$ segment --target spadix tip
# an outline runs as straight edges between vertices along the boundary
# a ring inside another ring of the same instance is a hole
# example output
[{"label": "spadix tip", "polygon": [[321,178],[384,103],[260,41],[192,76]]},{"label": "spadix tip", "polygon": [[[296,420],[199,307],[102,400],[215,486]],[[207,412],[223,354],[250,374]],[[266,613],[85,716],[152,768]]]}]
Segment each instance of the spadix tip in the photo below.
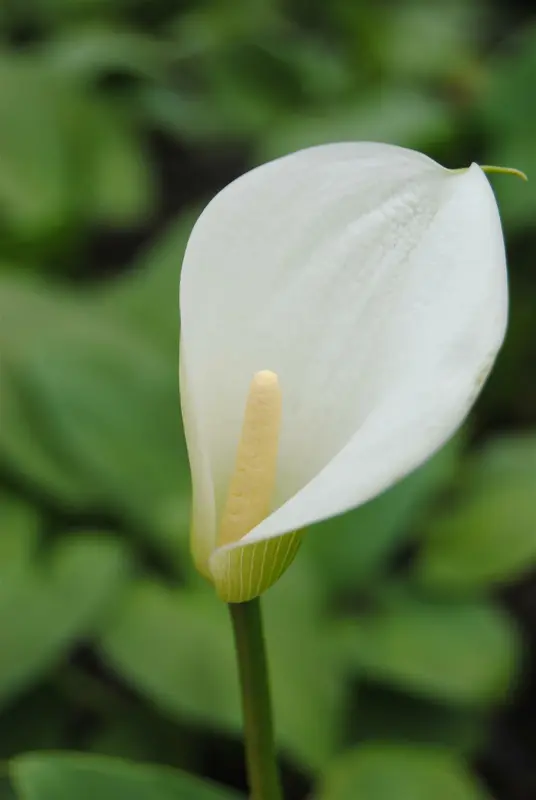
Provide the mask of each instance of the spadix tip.
[{"label": "spadix tip", "polygon": [[252,381],[256,386],[261,387],[268,387],[278,385],[279,383],[278,377],[276,373],[270,370],[262,370],[255,373],[253,377]]}]

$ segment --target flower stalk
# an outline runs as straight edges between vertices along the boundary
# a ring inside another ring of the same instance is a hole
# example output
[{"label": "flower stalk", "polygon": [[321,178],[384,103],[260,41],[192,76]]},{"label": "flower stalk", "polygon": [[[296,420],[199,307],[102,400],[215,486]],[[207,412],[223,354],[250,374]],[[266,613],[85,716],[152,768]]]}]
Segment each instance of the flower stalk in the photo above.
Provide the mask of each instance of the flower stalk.
[{"label": "flower stalk", "polygon": [[244,734],[248,780],[251,793],[251,800],[283,800],[274,739],[268,669],[262,621],[260,600],[257,598],[246,603],[228,604],[232,621],[238,662],[244,723]]}]

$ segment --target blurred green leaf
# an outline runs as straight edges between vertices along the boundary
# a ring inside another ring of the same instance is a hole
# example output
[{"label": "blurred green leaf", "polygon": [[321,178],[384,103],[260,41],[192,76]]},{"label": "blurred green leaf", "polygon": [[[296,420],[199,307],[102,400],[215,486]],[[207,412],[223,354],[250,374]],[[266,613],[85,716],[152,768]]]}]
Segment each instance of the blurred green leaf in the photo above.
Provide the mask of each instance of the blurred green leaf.
[{"label": "blurred green leaf", "polygon": [[121,225],[131,224],[145,217],[152,207],[153,197],[152,175],[136,131],[137,120],[109,104],[75,81],[71,70],[57,71],[45,53],[41,58],[0,55],[0,198],[7,246],[18,253],[12,242],[37,242],[42,251],[63,238],[68,240],[71,232],[89,220]]},{"label": "blurred green leaf", "polygon": [[5,576],[11,572],[18,570],[24,567],[35,551],[41,532],[41,520],[37,509],[31,506],[20,499],[9,495],[0,494],[0,574]]},{"label": "blurred green leaf", "polygon": [[45,52],[46,60],[53,69],[72,78],[86,80],[94,80],[103,74],[120,72],[155,79],[162,79],[165,75],[165,70],[174,52],[171,45],[125,27],[107,27],[100,25],[91,27],[69,28],[51,41]]},{"label": "blurred green leaf", "polygon": [[489,440],[472,454],[471,458],[466,463],[464,473],[464,492],[483,491],[489,494],[506,486],[512,486],[520,483],[527,484],[532,483],[536,492],[536,433],[527,431],[520,434],[497,436]]},{"label": "blurred green leaf", "polygon": [[111,329],[109,339],[73,331],[70,339],[39,344],[27,359],[25,380],[34,397],[39,401],[41,416],[69,456],[76,469],[84,472],[91,487],[107,506],[124,514],[137,525],[145,525],[159,537],[159,541],[173,548],[188,518],[187,475],[186,457],[180,422],[178,383],[175,365],[144,347],[143,343]]},{"label": "blurred green leaf", "polygon": [[369,744],[347,753],[334,763],[325,777],[319,795],[319,800],[391,800],[432,800],[483,800],[488,796],[458,758],[447,750],[432,747],[389,744]]},{"label": "blurred green leaf", "polygon": [[448,76],[466,66],[482,36],[489,10],[479,0],[451,0],[448,4],[423,0],[401,0],[390,6],[384,16],[384,25],[378,27],[377,39],[374,43],[375,51],[387,73],[398,78],[403,74],[413,78],[422,78],[428,81],[433,78]]},{"label": "blurred green leaf", "polygon": [[[107,661],[130,682],[165,711],[180,719],[191,718],[208,726],[237,731],[241,728],[237,670],[231,629],[224,606],[212,592],[193,592],[168,588],[155,582],[140,581],[128,591],[100,641],[100,646]],[[308,606],[299,602],[299,587],[302,598],[312,598],[306,584],[294,570],[290,570],[286,588],[282,580],[270,593],[265,604],[276,718],[281,742],[304,764],[316,767],[324,763],[334,748],[342,688],[339,675],[327,649],[327,636],[323,635],[314,601]]]},{"label": "blurred green leaf", "polygon": [[170,768],[133,764],[125,761],[88,756],[37,755],[32,754],[16,758],[10,764],[10,771],[14,785],[22,800],[97,800],[127,800],[180,800],[238,800],[239,796],[235,792]]},{"label": "blurred green leaf", "polygon": [[355,79],[341,53],[312,38],[298,37],[282,39],[281,36],[276,36],[271,40],[263,41],[263,47],[285,66],[297,85],[297,89],[304,98],[314,101],[326,101],[332,104],[338,95],[343,97],[355,88]]},{"label": "blurred green leaf", "polygon": [[64,111],[69,104],[70,89],[35,61],[4,55],[0,56],[0,200],[3,216],[15,233],[23,238],[45,235],[63,225],[69,212],[70,170],[69,160],[71,151]]},{"label": "blurred green leaf", "polygon": [[284,21],[281,17],[280,10],[272,0],[235,0],[223,6],[218,2],[208,2],[198,4],[176,16],[170,27],[172,34],[176,40],[179,53],[183,56],[202,56],[215,51],[220,52],[239,45],[245,41],[257,41],[267,34],[280,32],[284,27]]},{"label": "blurred green leaf", "polygon": [[88,165],[89,174],[87,204],[93,220],[111,225],[125,226],[134,224],[147,218],[154,204],[154,185],[148,161],[148,153],[143,151],[140,139],[132,123],[110,109],[104,108],[101,113],[94,115],[92,128],[90,132],[93,152]]},{"label": "blurred green leaf", "polygon": [[278,582],[263,598],[263,605],[276,725],[282,743],[297,760],[308,768],[316,770],[324,768],[338,748],[342,734],[341,723],[347,700],[347,682],[343,663],[331,637],[332,620],[326,613],[324,587],[310,567],[305,555],[298,553],[297,559]]},{"label": "blurred green leaf", "polygon": [[511,477],[504,485],[490,484],[469,495],[453,509],[431,521],[426,535],[423,539],[415,570],[419,582],[429,587],[456,592],[464,592],[484,589],[494,584],[511,580],[521,572],[530,569],[536,561],[536,521],[535,482],[533,475],[514,483]]},{"label": "blurred green leaf", "polygon": [[117,17],[118,13],[126,11],[133,0],[117,0],[112,5],[106,0],[76,0],[76,4],[69,0],[29,0],[21,5],[15,0],[6,3],[9,9],[10,17],[13,23],[17,24],[32,23],[48,24],[57,29],[66,24],[71,24],[79,20],[83,21],[97,14],[102,18],[112,18]]},{"label": "blurred green leaf", "polygon": [[6,575],[0,586],[0,701],[5,702],[40,677],[77,642],[94,630],[101,621],[111,600],[123,585],[128,564],[125,548],[114,539],[78,534],[71,539],[60,542],[52,552],[49,563],[41,567],[29,562],[25,568]]},{"label": "blurred green leaf", "polygon": [[27,693],[8,708],[4,709],[0,717],[0,757],[3,761],[24,752],[61,747],[72,719],[72,714],[66,701],[62,699],[49,683],[45,681],[45,685]]},{"label": "blurred green leaf", "polygon": [[497,608],[482,602],[452,603],[428,602],[399,598],[389,606],[356,621],[341,624],[341,638],[349,658],[362,674],[403,688],[413,693],[454,703],[487,704],[504,698],[518,665],[520,646],[516,630],[504,613]]},{"label": "blurred green leaf", "polygon": [[116,670],[159,705],[164,710],[182,718],[189,717],[210,725],[231,726],[238,729],[240,719],[238,689],[232,640],[232,632],[226,616],[226,608],[213,595],[193,593],[167,587],[154,581],[144,580],[134,584],[126,593],[100,640],[100,645],[106,658]]},{"label": "blurred green leaf", "polygon": [[[65,508],[87,504],[93,496],[93,488],[80,472],[75,470],[63,452],[43,421],[38,399],[21,378],[18,367],[6,360],[4,377],[0,390],[0,450],[2,460],[11,472],[63,503]],[[40,432],[36,432],[36,424],[39,424]]]},{"label": "blurred green leaf", "polygon": [[[532,368],[532,364],[536,362],[536,338],[533,334],[534,328],[534,293],[532,277],[532,262],[530,252],[532,245],[527,248],[525,264],[521,258],[515,269],[510,271],[510,304],[511,308],[508,329],[504,345],[479,402],[481,415],[488,419],[488,424],[494,425],[496,420],[512,419],[521,437],[526,432],[530,439],[536,422],[535,414],[536,406],[536,372]],[[512,387],[522,386],[522,391],[512,391]],[[499,433],[503,425],[499,424]]]},{"label": "blurred green leaf", "polygon": [[0,800],[17,800],[14,793],[13,789],[7,777],[3,776],[0,776]]},{"label": "blurred green leaf", "polygon": [[[531,100],[536,76],[536,24],[525,27],[508,40],[497,57],[490,64],[484,81],[475,88],[475,109],[484,128],[487,139],[486,163],[515,167],[527,173],[530,178],[536,174],[536,152],[533,144],[536,134],[536,110]],[[504,221],[512,228],[518,229],[531,223],[536,213],[536,185],[533,179],[524,184],[517,180],[502,179],[498,176],[493,182]]]},{"label": "blurred green leaf", "polygon": [[15,392],[13,385],[5,385],[1,390],[2,406],[0,413],[0,447],[3,461],[8,463],[10,470],[37,485],[43,490],[63,502],[67,508],[84,502],[91,493],[91,487],[69,471],[65,464],[58,463],[55,452],[36,437],[32,426],[27,425],[29,421],[35,418],[37,412],[35,400],[26,396],[20,391]]},{"label": "blurred green leaf", "polygon": [[145,527],[164,547],[176,549],[178,539],[188,528],[188,471],[180,418],[176,353],[164,355],[118,318],[98,310],[98,303],[76,303],[74,298],[5,281],[0,288],[0,302],[5,313],[1,323],[6,335],[1,347],[7,368],[2,386],[0,445],[6,459],[13,461],[18,472],[59,493],[59,497],[77,505],[97,502]]},{"label": "blurred green leaf", "polygon": [[135,761],[166,765],[182,769],[194,768],[199,764],[198,737],[192,736],[191,729],[181,729],[174,720],[165,719],[145,704],[131,702],[130,707],[114,709],[94,732],[88,750],[94,754],[130,759]]},{"label": "blurred green leaf", "polygon": [[488,740],[491,710],[487,708],[440,702],[435,698],[419,696],[415,693],[409,694],[406,687],[398,688],[361,677],[358,684],[355,706],[349,718],[351,734],[350,741],[357,743],[375,741],[395,741],[416,744],[444,746],[464,756],[481,753]]},{"label": "blurred green leaf", "polygon": [[198,144],[203,141],[211,141],[218,136],[229,136],[229,130],[233,131],[233,124],[229,119],[230,115],[217,98],[213,98],[208,92],[199,93],[157,85],[142,88],[139,93],[140,107],[144,116],[152,126],[179,140]]},{"label": "blurred green leaf", "polygon": [[323,580],[335,590],[342,591],[375,581],[388,556],[398,544],[413,533],[440,492],[452,479],[460,463],[462,437],[456,437],[424,465],[383,494],[357,509],[341,516],[316,525],[305,538],[305,549],[314,559]]},{"label": "blurred green leaf", "polygon": [[284,64],[279,62],[263,49],[252,42],[237,48],[230,49],[216,57],[207,58],[202,63],[202,76],[213,113],[212,130],[223,136],[227,135],[239,141],[260,133],[278,114],[286,111],[287,105],[297,100],[296,85]]},{"label": "blurred green leaf", "polygon": [[179,342],[179,309],[178,300],[180,271],[187,241],[197,215],[196,211],[190,211],[179,217],[160,237],[138,256],[132,270],[110,282],[99,293],[100,308],[114,317],[119,316],[139,334],[161,349],[165,349],[173,358],[177,358]]},{"label": "blurred green leaf", "polygon": [[387,88],[371,92],[369,96],[361,97],[341,108],[320,107],[316,112],[296,114],[294,119],[289,113],[278,123],[268,127],[266,133],[260,136],[254,159],[260,163],[305,147],[340,141],[370,140],[375,141],[388,141],[401,145],[420,148],[430,144],[448,140],[451,134],[451,121],[447,107],[441,102],[415,90],[411,91],[400,88]]}]

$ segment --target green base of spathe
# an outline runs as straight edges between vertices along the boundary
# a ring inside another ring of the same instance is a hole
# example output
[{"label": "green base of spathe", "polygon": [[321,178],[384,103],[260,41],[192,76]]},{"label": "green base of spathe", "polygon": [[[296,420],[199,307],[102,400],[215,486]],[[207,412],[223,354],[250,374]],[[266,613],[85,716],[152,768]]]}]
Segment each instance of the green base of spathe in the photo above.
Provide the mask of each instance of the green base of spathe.
[{"label": "green base of spathe", "polygon": [[215,553],[210,560],[211,577],[220,598],[227,603],[243,603],[259,596],[272,586],[282,575],[293,561],[299,549],[304,531],[298,531],[269,539],[253,544]]}]

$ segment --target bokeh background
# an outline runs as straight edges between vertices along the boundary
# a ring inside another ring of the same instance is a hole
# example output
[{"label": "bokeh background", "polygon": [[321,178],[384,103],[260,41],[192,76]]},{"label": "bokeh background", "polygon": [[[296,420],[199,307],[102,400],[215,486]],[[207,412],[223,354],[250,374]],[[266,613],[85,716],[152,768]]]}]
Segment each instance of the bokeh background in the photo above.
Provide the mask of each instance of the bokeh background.
[{"label": "bokeh background", "polygon": [[526,800],[536,797],[536,14],[529,3],[486,0],[385,0],[376,3],[330,0],[2,0],[0,18],[0,760],[39,748],[77,750],[175,766],[244,790],[236,671],[226,610],[193,571],[188,554],[189,477],[180,421],[177,373],[179,271],[187,234],[200,208],[220,187],[253,165],[304,146],[336,140],[371,139],[413,147],[454,168],[476,162],[519,167],[533,178],[527,185],[507,175],[492,177],[505,225],[512,291],[510,331],[495,370],[464,430],[423,468],[363,508],[311,530],[296,563],[265,600],[280,750],[289,800],[413,800],[423,798]]}]

